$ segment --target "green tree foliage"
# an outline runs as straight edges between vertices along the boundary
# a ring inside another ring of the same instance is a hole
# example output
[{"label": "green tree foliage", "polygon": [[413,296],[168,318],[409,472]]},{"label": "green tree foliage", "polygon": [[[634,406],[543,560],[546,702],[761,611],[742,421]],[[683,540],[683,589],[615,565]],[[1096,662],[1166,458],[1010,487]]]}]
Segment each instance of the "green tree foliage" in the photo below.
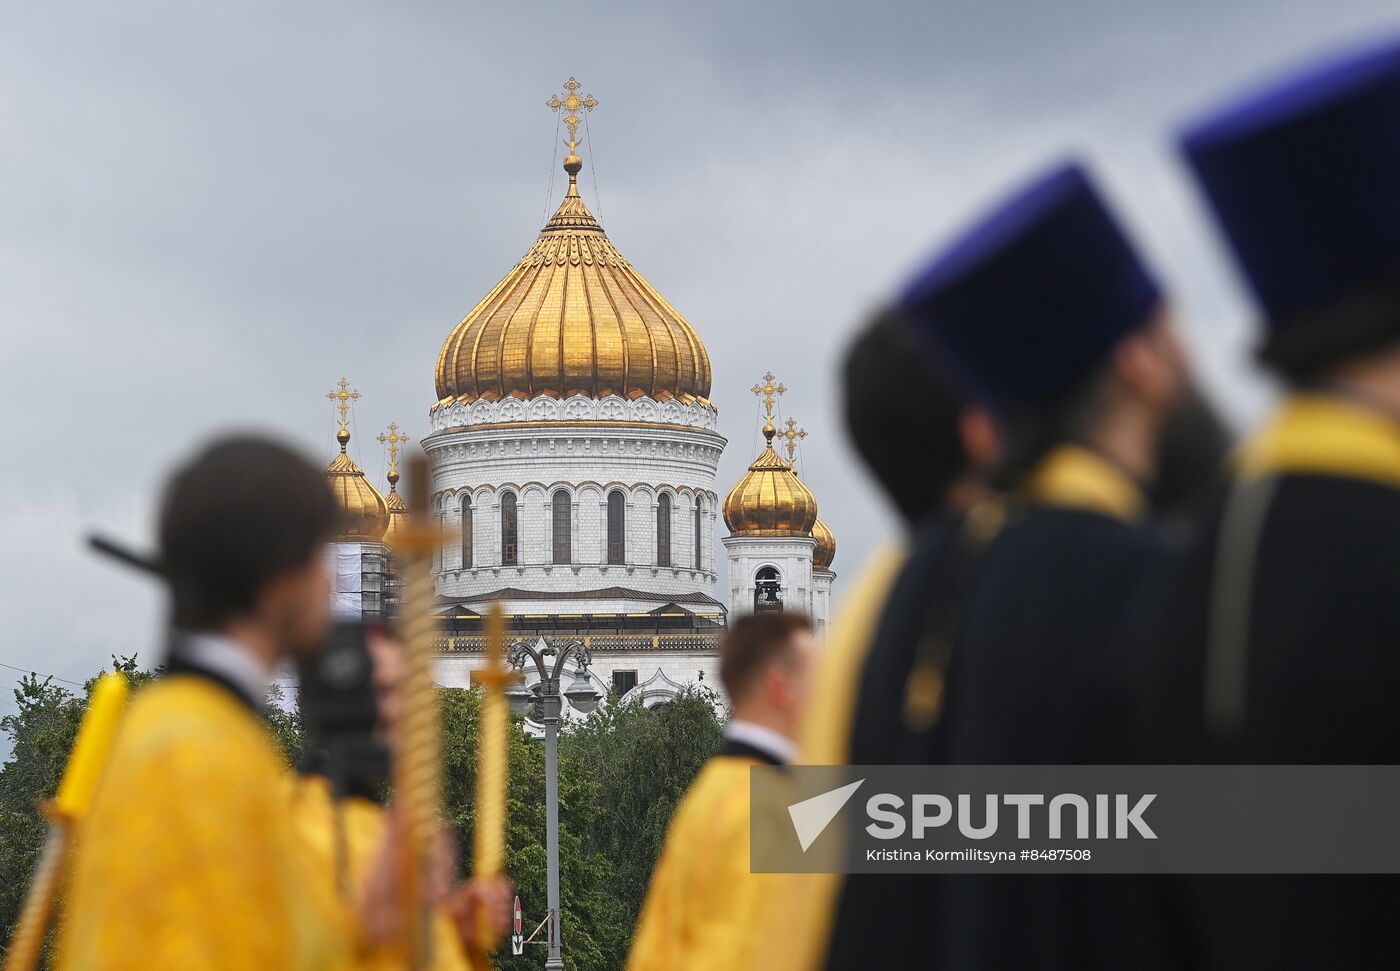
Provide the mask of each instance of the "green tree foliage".
[{"label": "green tree foliage", "polygon": [[[705,760],[721,746],[722,730],[712,692],[687,692],[671,703],[649,710],[639,703],[623,706],[616,701],[580,722],[567,724],[561,735],[559,763],[562,931],[569,966],[584,971],[622,968],[630,939],[672,812]],[[511,733],[508,804],[507,869],[522,899],[527,935],[547,913],[546,815],[543,743],[518,730]],[[443,801],[466,846],[470,848],[474,821],[475,756],[480,700],[478,692],[443,691],[445,788]],[[531,945],[521,958],[499,957],[498,966],[508,969],[538,969],[544,948]]]},{"label": "green tree foliage", "polygon": [[280,686],[273,684],[268,688],[266,709],[268,724],[289,766],[296,766],[301,757],[303,748],[303,719],[299,706],[287,706],[285,695]]},{"label": "green tree foliage", "polygon": [[566,733],[562,749],[579,765],[586,768],[595,785],[593,797],[597,808],[589,823],[588,842],[610,860],[613,890],[624,909],[625,922],[629,928],[636,922],[652,871],[662,847],[672,814],[703,763],[722,746],[722,726],[715,714],[718,700],[713,692],[702,687],[687,689],[677,699],[649,710],[638,701],[623,706],[613,697],[612,703]]},{"label": "green tree foliage", "polygon": [[[673,810],[706,758],[720,747],[722,732],[714,695],[702,688],[654,709],[613,702],[585,720],[567,724],[561,733],[559,774],[561,887],[567,966],[578,971],[610,971],[624,966],[629,941]],[[0,940],[8,940],[44,840],[46,825],[36,805],[54,794],[95,678],[78,695],[45,679],[27,676],[14,694],[20,712],[0,718],[0,728],[10,739],[13,754],[0,770]],[[523,901],[528,934],[547,911],[545,756],[543,741],[530,738],[516,718],[509,742],[507,869]],[[468,872],[475,815],[476,752],[481,700],[480,692],[449,689],[441,692],[444,752],[444,809],[462,844],[462,872]],[[269,725],[292,765],[302,748],[301,713],[286,709],[281,698],[270,696]],[[530,945],[522,957],[498,956],[497,966],[512,971],[538,968],[543,961],[544,946]],[[139,686],[159,672],[139,670],[134,658],[113,658],[113,666]]]}]

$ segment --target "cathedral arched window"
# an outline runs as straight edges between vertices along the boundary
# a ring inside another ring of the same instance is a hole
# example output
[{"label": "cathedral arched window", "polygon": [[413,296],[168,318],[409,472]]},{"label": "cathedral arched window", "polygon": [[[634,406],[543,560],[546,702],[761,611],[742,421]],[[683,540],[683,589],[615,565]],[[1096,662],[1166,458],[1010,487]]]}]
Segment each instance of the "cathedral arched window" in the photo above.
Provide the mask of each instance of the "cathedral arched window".
[{"label": "cathedral arched window", "polygon": [[553,564],[567,564],[571,562],[571,499],[567,491],[561,490],[554,494],[552,504]]},{"label": "cathedral arched window", "polygon": [[473,567],[473,535],[472,504],[470,494],[463,494],[461,501],[461,564],[463,569],[469,569]]},{"label": "cathedral arched window", "polygon": [[777,569],[769,565],[760,569],[755,575],[754,596],[754,611],[779,611],[783,610],[781,575]]},{"label": "cathedral arched window", "polygon": [[[432,503],[430,516],[433,527],[440,530],[445,520],[445,499],[440,497]],[[443,545],[439,543],[434,545],[434,569],[440,572],[445,566],[445,557]]]},{"label": "cathedral arched window", "polygon": [[518,521],[517,498],[514,493],[506,492],[501,496],[500,507],[501,529],[501,565],[516,565],[518,561]]},{"label": "cathedral arched window", "polygon": [[607,501],[607,563],[617,565],[625,563],[625,534],[626,522],[624,493],[618,491],[609,493]]},{"label": "cathedral arched window", "polygon": [[671,566],[671,531],[672,501],[669,494],[663,493],[658,497],[656,517],[657,553],[657,565],[667,567]]},{"label": "cathedral arched window", "polygon": [[694,569],[699,570],[703,569],[702,555],[703,551],[703,506],[699,497],[697,495],[694,510]]}]

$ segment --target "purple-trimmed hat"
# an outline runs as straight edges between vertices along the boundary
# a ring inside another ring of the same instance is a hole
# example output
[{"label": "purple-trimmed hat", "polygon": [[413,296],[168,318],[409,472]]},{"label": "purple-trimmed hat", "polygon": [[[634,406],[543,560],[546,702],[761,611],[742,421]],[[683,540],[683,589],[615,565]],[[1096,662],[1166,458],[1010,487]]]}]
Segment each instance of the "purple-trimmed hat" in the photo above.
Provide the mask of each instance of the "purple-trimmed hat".
[{"label": "purple-trimmed hat", "polygon": [[1159,288],[1079,164],[1065,164],[1039,176],[966,231],[910,283],[899,303],[915,328],[929,340],[940,364],[970,398],[1003,413],[1055,402],[1090,374],[1123,337],[1147,323],[1162,296]]},{"label": "purple-trimmed hat", "polygon": [[1319,319],[1314,315],[1380,286],[1400,287],[1400,79],[1400,37],[1332,59],[1227,104],[1187,127],[1180,136],[1180,146],[1196,175],[1250,287],[1265,310],[1272,340]]}]

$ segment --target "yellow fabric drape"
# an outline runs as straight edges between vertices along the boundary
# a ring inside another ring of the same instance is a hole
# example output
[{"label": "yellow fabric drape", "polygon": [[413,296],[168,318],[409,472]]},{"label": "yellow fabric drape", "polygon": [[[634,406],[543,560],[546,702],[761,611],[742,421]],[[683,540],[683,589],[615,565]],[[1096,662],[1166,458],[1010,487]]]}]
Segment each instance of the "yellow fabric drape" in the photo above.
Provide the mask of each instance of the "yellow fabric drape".
[{"label": "yellow fabric drape", "polygon": [[1054,448],[1027,477],[1021,490],[1031,499],[1048,505],[1082,508],[1100,512],[1120,519],[1131,520],[1141,516],[1146,506],[1146,499],[1141,489],[1117,467],[1089,449],[1068,443]]},{"label": "yellow fabric drape", "polygon": [[[368,800],[355,797],[341,799],[338,808],[332,799],[328,781],[320,777],[306,777],[295,780],[292,807],[297,830],[309,850],[325,892],[337,893],[337,822],[341,829],[344,857],[343,861],[346,886],[355,889],[363,885],[376,853],[384,838],[386,819],[383,808]],[[445,915],[438,915],[433,925],[433,971],[488,971],[489,966],[475,969],[464,953],[454,928]],[[402,958],[389,947],[346,957],[338,967],[344,971],[396,971],[404,966]]]},{"label": "yellow fabric drape", "polygon": [[[903,546],[890,546],[878,550],[868,559],[830,632],[819,666],[800,740],[800,762],[812,765],[840,765],[848,763],[851,729],[862,670],[890,590],[909,555]],[[736,968],[770,971],[817,971],[822,965],[831,930],[830,926],[842,879],[840,874],[772,874],[767,895],[754,917],[756,947]]]},{"label": "yellow fabric drape", "polygon": [[1275,474],[1317,474],[1359,479],[1400,488],[1400,421],[1345,398],[1316,394],[1297,394],[1284,402],[1263,429],[1242,446],[1232,463],[1237,474],[1249,479]]},{"label": "yellow fabric drape", "polygon": [[59,971],[178,969],[182,971],[297,971],[330,967],[357,946],[352,916],[314,875],[307,848],[292,825],[285,767],[262,720],[226,690],[203,677],[169,676],[139,692],[129,707],[91,811],[77,839],[59,945]]},{"label": "yellow fabric drape", "polygon": [[778,884],[774,875],[750,873],[750,768],[757,763],[748,757],[716,756],[706,763],[674,815],[661,856],[652,879],[627,964],[628,971],[733,971],[748,967],[765,930],[756,919],[760,903]]}]

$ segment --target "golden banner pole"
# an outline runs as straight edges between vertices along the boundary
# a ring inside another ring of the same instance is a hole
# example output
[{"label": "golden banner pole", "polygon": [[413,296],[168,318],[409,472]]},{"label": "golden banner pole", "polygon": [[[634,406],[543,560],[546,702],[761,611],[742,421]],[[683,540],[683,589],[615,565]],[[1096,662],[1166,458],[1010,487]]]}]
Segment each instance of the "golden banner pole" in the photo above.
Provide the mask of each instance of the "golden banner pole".
[{"label": "golden banner pole", "polygon": [[[483,880],[499,879],[504,872],[507,785],[508,781],[508,706],[503,689],[515,679],[515,673],[506,665],[505,620],[501,605],[497,602],[492,604],[485,623],[485,667],[473,673],[473,679],[484,687],[479,727],[479,737],[474,838],[473,877]],[[482,913],[478,915],[478,939],[481,943],[476,957],[479,964],[486,964],[486,956],[498,943],[492,936],[487,915]]]},{"label": "golden banner pole", "polygon": [[430,903],[424,894],[429,858],[437,843],[441,801],[441,748],[439,704],[432,669],[436,635],[435,592],[432,561],[441,537],[429,519],[427,459],[420,455],[411,460],[409,490],[411,525],[399,546],[404,577],[400,607],[401,635],[405,656],[402,720],[393,773],[394,798],[407,823],[407,844],[400,884],[404,921],[403,947],[409,968],[419,971],[432,964]]},{"label": "golden banner pole", "polygon": [[101,677],[93,690],[55,799],[40,807],[49,821],[47,838],[6,956],[5,971],[32,971],[37,967],[54,902],[58,892],[74,830],[89,811],[97,785],[109,755],[129,690],[125,675],[110,673]]}]

